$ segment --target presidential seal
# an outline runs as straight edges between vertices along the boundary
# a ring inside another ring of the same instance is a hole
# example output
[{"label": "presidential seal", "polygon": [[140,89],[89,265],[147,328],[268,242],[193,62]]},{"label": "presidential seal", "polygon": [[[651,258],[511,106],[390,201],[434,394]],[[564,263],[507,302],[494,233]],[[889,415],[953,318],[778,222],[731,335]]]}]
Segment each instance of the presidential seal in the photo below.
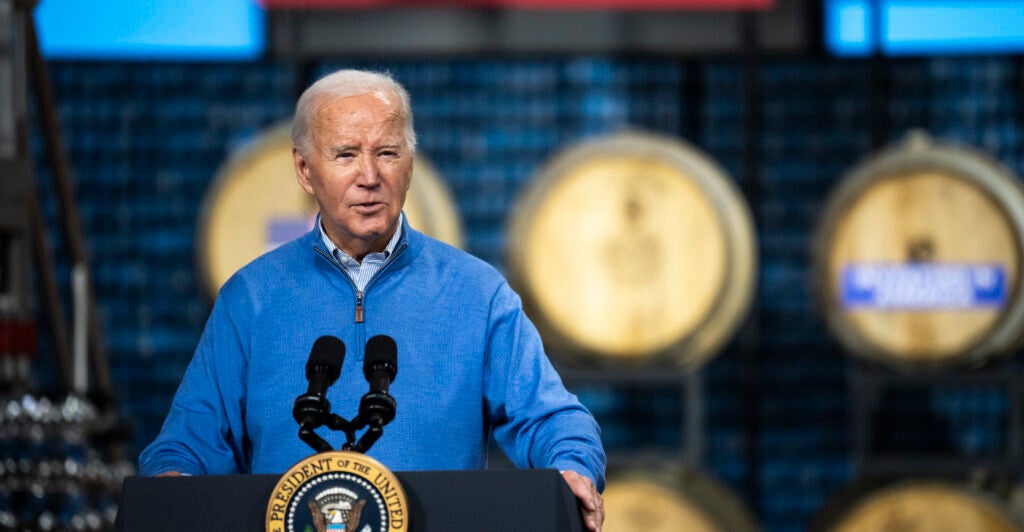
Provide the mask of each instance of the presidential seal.
[{"label": "presidential seal", "polygon": [[402,488],[394,474],[379,462],[363,454],[345,451],[331,451],[313,455],[300,462],[284,473],[272,492],[267,508],[266,519],[266,532],[405,532],[408,528],[407,502]]}]

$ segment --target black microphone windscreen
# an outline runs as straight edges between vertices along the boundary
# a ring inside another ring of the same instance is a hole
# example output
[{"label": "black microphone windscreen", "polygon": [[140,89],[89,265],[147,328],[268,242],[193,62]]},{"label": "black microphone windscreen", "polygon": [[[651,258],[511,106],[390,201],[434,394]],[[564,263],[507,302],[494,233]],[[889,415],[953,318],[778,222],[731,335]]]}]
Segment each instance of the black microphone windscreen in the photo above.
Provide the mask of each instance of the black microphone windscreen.
[{"label": "black microphone windscreen", "polygon": [[366,348],[363,368],[365,377],[369,380],[373,371],[378,370],[386,371],[393,378],[397,371],[397,347],[395,342],[391,337],[384,335],[377,335],[369,339],[366,345]]},{"label": "black microphone windscreen", "polygon": [[328,335],[318,337],[312,348],[309,359],[306,365],[306,371],[307,379],[311,377],[312,373],[320,367],[320,371],[326,371],[335,378],[339,375],[343,362],[345,354],[345,345],[339,338]]}]

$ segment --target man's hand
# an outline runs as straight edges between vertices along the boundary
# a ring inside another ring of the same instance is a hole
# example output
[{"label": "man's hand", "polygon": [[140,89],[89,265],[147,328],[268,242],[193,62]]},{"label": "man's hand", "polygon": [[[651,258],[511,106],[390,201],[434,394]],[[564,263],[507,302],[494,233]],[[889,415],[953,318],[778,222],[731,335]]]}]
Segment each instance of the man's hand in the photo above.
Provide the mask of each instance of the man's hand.
[{"label": "man's hand", "polygon": [[570,470],[560,472],[564,479],[580,502],[581,506],[580,510],[588,530],[595,532],[600,532],[604,519],[603,500],[590,479]]},{"label": "man's hand", "polygon": [[175,471],[169,471],[154,475],[157,477],[178,477],[183,476],[181,472]]}]

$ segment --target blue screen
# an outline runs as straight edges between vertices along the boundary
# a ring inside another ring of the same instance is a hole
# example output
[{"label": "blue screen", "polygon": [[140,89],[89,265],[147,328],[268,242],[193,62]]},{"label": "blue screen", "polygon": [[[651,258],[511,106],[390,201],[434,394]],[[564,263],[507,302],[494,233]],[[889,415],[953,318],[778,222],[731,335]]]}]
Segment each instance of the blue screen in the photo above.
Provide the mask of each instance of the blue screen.
[{"label": "blue screen", "polygon": [[118,58],[213,59],[246,60],[258,57],[265,48],[265,19],[263,10],[251,0],[42,0],[34,12],[42,51],[47,58]]},{"label": "blue screen", "polygon": [[969,53],[1008,53],[1024,51],[1024,1],[1014,0],[827,0],[825,12],[825,41],[829,51],[842,56],[866,56],[877,50],[888,55],[903,55]]}]

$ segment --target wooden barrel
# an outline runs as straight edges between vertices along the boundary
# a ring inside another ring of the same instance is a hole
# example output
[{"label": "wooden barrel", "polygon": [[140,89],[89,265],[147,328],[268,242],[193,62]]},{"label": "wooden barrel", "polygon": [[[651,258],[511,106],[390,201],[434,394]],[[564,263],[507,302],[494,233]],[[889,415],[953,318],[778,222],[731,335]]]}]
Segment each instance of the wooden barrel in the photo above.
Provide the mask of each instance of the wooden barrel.
[{"label": "wooden barrel", "polygon": [[734,331],[748,310],[755,283],[756,245],[749,208],[724,170],[698,149],[679,140],[651,134],[625,133],[588,141],[569,147],[557,155],[538,172],[519,200],[510,222],[508,255],[509,279],[523,298],[526,310],[555,354],[583,361],[616,364],[639,364],[670,360],[685,366],[697,366],[713,356]]},{"label": "wooden barrel", "polygon": [[831,330],[848,351],[903,369],[945,368],[978,364],[1018,346],[1024,329],[1024,303],[1020,296],[1024,198],[1019,181],[1010,171],[978,150],[930,139],[926,134],[914,132],[902,144],[878,153],[848,172],[829,199],[814,241],[814,264],[818,298]]},{"label": "wooden barrel", "polygon": [[666,473],[664,468],[657,469],[636,469],[611,476],[603,493],[606,517],[603,532],[752,532],[758,530],[756,523],[740,500],[729,490],[709,477],[689,469],[674,474]]},{"label": "wooden barrel", "polygon": [[894,531],[1017,532],[1024,529],[1024,525],[1007,502],[985,491],[949,481],[935,480],[905,480],[858,494],[854,497],[844,496],[842,502],[829,504],[809,529],[813,532],[883,532]]},{"label": "wooden barrel", "polygon": [[[206,198],[199,226],[198,254],[199,270],[210,295],[215,296],[221,285],[239,268],[264,253],[312,229],[318,208],[314,198],[303,191],[296,181],[291,152],[290,124],[280,124],[267,129],[249,145],[233,154],[219,172]],[[414,172],[404,211],[413,228],[460,248],[463,243],[463,234],[457,208],[448,189],[434,167],[423,157],[417,154],[414,164]]]}]

